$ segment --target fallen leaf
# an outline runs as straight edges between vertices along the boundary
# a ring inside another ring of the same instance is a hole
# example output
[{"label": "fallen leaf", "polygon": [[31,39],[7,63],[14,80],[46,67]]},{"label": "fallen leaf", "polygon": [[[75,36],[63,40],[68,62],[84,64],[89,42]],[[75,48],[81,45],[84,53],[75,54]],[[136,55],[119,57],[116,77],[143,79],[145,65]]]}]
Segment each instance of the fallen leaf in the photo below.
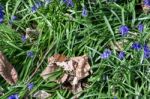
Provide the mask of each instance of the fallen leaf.
[{"label": "fallen leaf", "polygon": [[88,57],[84,55],[85,56],[74,57],[69,60],[71,60],[75,61],[78,65],[76,66],[75,75],[76,76],[78,80],[80,80],[88,76],[90,71],[90,66],[88,62]]},{"label": "fallen leaf", "polygon": [[65,56],[61,54],[56,54],[52,56],[53,57],[48,58],[48,64],[51,64],[57,62],[62,62],[67,60],[68,58]]},{"label": "fallen leaf", "polygon": [[67,60],[69,59],[65,56],[61,54],[56,54],[52,57],[54,57],[55,61],[60,62],[62,62]]},{"label": "fallen leaf", "polygon": [[56,82],[60,83],[64,83],[67,79],[69,75],[65,73],[63,76],[64,77],[60,77],[62,78],[58,81]]},{"label": "fallen leaf", "polygon": [[48,65],[41,74],[41,76],[43,79],[47,79],[51,73],[53,73],[58,67],[56,63],[54,62],[62,62],[68,60],[66,59],[68,58],[63,55],[59,54],[55,54],[55,55],[49,58],[48,59]]},{"label": "fallen leaf", "polygon": [[34,94],[33,93],[33,97],[37,98],[38,99],[45,99],[50,97],[52,95],[43,90],[40,90],[38,91]]},{"label": "fallen leaf", "polygon": [[78,92],[82,91],[82,89],[81,82],[73,86],[72,91],[73,94],[77,94]]},{"label": "fallen leaf", "polygon": [[0,75],[10,84],[15,84],[17,82],[18,78],[17,72],[16,71],[14,67],[9,63],[7,59],[0,50]]},{"label": "fallen leaf", "polygon": [[91,69],[90,71],[90,66],[88,62],[88,57],[86,55],[75,57],[68,58],[65,56],[58,54],[57,54],[49,58],[48,59],[48,65],[45,69],[41,74],[41,77],[42,75],[43,79],[47,79],[50,75],[48,74],[50,74],[56,70],[56,69],[61,68],[62,68],[65,73],[64,72],[63,76],[56,80],[57,83],[60,83],[64,85],[64,87],[73,92],[74,94],[77,93],[83,89],[82,84],[82,79],[83,79],[90,75]]},{"label": "fallen leaf", "polygon": [[50,74],[54,72],[58,67],[57,65],[53,63],[53,64],[48,65],[40,75],[44,80],[48,78]]}]

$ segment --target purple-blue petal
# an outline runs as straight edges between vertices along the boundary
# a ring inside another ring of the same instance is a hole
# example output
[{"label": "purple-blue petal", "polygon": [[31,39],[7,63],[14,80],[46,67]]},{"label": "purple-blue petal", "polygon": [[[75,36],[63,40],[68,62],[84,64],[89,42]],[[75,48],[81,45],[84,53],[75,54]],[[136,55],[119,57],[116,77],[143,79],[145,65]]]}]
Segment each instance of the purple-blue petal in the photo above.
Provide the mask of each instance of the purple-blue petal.
[{"label": "purple-blue petal", "polygon": [[27,53],[27,57],[33,58],[34,54],[33,55],[33,51],[28,51]]},{"label": "purple-blue petal", "polygon": [[135,41],[132,45],[132,49],[136,50],[140,50],[142,47],[142,45],[140,43],[136,42]]},{"label": "purple-blue petal", "polygon": [[119,30],[122,36],[126,36],[128,34],[129,30],[129,28],[125,25],[121,25],[123,26],[120,26]]},{"label": "purple-blue petal", "polygon": [[31,10],[34,14],[37,10],[37,7],[35,5],[31,7]]},{"label": "purple-blue petal", "polygon": [[0,23],[3,23],[4,19],[2,18],[0,18]]},{"label": "purple-blue petal", "polygon": [[12,15],[11,20],[16,20],[17,18],[17,16],[13,16]]},{"label": "purple-blue petal", "polygon": [[108,49],[105,49],[103,53],[101,54],[101,58],[104,59],[106,59],[110,57],[111,53],[112,52]]},{"label": "purple-blue petal", "polygon": [[19,98],[18,94],[14,94],[10,96],[9,95],[8,99],[19,99]]},{"label": "purple-blue petal", "polygon": [[29,90],[33,90],[31,89],[35,86],[34,85],[33,83],[29,83],[27,86]]},{"label": "purple-blue petal", "polygon": [[27,40],[27,39],[25,35],[22,35],[21,39],[23,43],[24,42]]},{"label": "purple-blue petal", "polygon": [[121,60],[124,59],[125,55],[125,52],[121,51],[118,56],[120,60],[121,58]]},{"label": "purple-blue petal", "polygon": [[146,6],[150,6],[150,0],[143,0],[143,5]]},{"label": "purple-blue petal", "polygon": [[82,16],[85,17],[87,16],[87,10],[84,6],[82,9]]},{"label": "purple-blue petal", "polygon": [[45,0],[45,3],[48,4],[52,1],[50,0]]},{"label": "purple-blue petal", "polygon": [[138,30],[141,32],[143,32],[144,28],[144,25],[143,24],[139,24],[138,26]]},{"label": "purple-blue petal", "polygon": [[0,9],[0,23],[3,23],[4,19],[4,14],[3,9]]},{"label": "purple-blue petal", "polygon": [[40,8],[42,6],[42,2],[38,1],[40,2],[36,2],[35,4],[36,8]]},{"label": "purple-blue petal", "polygon": [[145,43],[144,48],[144,58],[150,58],[150,49]]},{"label": "purple-blue petal", "polygon": [[69,7],[74,7],[74,4],[72,0],[63,0],[64,3]]}]

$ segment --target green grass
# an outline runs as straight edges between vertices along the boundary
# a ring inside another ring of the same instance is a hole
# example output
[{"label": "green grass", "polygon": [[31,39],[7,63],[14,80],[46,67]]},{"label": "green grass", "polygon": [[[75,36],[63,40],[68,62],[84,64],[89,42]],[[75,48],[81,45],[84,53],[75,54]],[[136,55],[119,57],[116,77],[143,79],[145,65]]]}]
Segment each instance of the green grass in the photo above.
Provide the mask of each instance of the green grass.
[{"label": "green grass", "polygon": [[[138,52],[131,49],[132,42],[138,41],[142,43],[147,42],[149,43],[150,31],[149,26],[150,28],[150,15],[144,14],[142,10],[135,9],[136,5],[140,5],[140,0],[126,0],[127,2],[118,3],[112,2],[107,3],[103,0],[74,0],[75,4],[74,8],[68,7],[62,3],[60,3],[60,0],[53,0],[47,7],[43,7],[39,9],[36,13],[31,13],[31,6],[34,4],[32,0],[11,0],[5,1],[5,0],[1,3],[4,5],[5,15],[5,22],[0,25],[0,50],[6,55],[9,60],[17,70],[19,76],[19,80],[16,85],[11,86],[5,82],[3,78],[0,76],[1,83],[0,90],[3,89],[4,95],[0,97],[0,99],[5,99],[9,96],[14,93],[18,93],[21,99],[27,94],[31,95],[37,91],[42,89],[52,94],[52,99],[68,99],[73,98],[72,93],[67,90],[61,89],[61,85],[53,82],[48,81],[44,81],[40,76],[40,74],[44,69],[47,65],[47,58],[53,55],[58,53],[63,54],[69,57],[77,56],[85,54],[89,56],[90,60],[91,68],[93,72],[88,79],[86,83],[90,86],[84,89],[80,94],[79,98],[84,99],[103,99],[101,98],[111,99],[115,96],[121,99],[147,99],[150,94],[150,80],[149,69],[150,63],[149,59],[143,59],[143,52]],[[40,33],[36,39],[31,42],[29,40],[24,43],[21,41],[21,37],[25,32],[26,29],[34,25],[36,25],[36,27]],[[118,51],[114,48],[116,47],[115,42],[123,42],[123,49],[126,53],[126,58],[123,60],[118,59]],[[125,37],[121,37],[119,34],[119,27],[122,25],[126,25],[130,27],[130,33]],[[99,57],[105,48],[111,49],[113,54],[109,59],[105,60],[99,58]],[[82,10],[82,5],[86,5],[88,12],[88,17],[81,17]],[[144,33],[138,33],[137,26],[140,22],[144,24]],[[15,21],[14,21],[12,26],[8,24],[8,23],[12,15],[15,15],[19,18]],[[28,91],[26,85],[30,82],[34,82],[34,87],[32,91]],[[30,50],[34,52],[34,58],[28,58],[25,53]],[[39,69],[32,77],[31,76],[38,65]],[[57,72],[56,76],[60,75],[62,72]],[[134,33],[138,34],[135,37]]]}]

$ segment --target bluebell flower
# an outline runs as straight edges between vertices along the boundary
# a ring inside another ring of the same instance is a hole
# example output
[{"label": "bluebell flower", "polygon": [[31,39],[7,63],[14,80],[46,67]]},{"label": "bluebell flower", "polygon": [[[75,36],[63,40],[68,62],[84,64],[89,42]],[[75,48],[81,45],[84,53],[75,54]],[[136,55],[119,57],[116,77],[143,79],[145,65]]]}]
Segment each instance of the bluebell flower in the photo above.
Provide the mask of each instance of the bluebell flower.
[{"label": "bluebell flower", "polygon": [[12,16],[10,22],[9,20],[9,24],[12,24],[15,19],[16,21],[17,17],[16,16]]},{"label": "bluebell flower", "polygon": [[63,0],[63,1],[66,5],[70,7],[74,7],[74,4],[72,0]]},{"label": "bluebell flower", "polygon": [[34,55],[32,51],[28,51],[27,53],[27,57],[33,58]]},{"label": "bluebell flower", "polygon": [[34,85],[33,83],[29,83],[27,86],[29,90],[33,90],[31,89],[35,86]]},{"label": "bluebell flower", "polygon": [[146,6],[150,6],[150,0],[143,0],[143,5]]},{"label": "bluebell flower", "polygon": [[116,95],[115,97],[114,95],[114,99],[117,99]]},{"label": "bluebell flower", "polygon": [[129,30],[129,28],[125,25],[121,25],[123,26],[120,26],[119,30],[122,36],[126,36],[128,34]]},{"label": "bluebell flower", "polygon": [[8,99],[19,99],[19,98],[18,94],[14,94],[10,96],[9,95]]},{"label": "bluebell flower", "polygon": [[2,9],[0,9],[0,18],[3,18],[4,17],[4,13]]},{"label": "bluebell flower", "polygon": [[45,0],[45,7],[49,6],[47,5],[51,3],[51,0]]},{"label": "bluebell flower", "polygon": [[13,16],[12,15],[11,20],[16,20],[17,18],[17,16]]},{"label": "bluebell flower", "polygon": [[45,4],[49,4],[51,1],[52,0],[45,0]]},{"label": "bluebell flower", "polygon": [[150,58],[150,49],[149,48],[145,43],[144,48],[144,58]]},{"label": "bluebell flower", "polygon": [[4,6],[0,5],[0,10],[3,10],[4,8]]},{"label": "bluebell flower", "polygon": [[4,14],[3,9],[0,9],[0,23],[3,23],[4,19]]},{"label": "bluebell flower", "polygon": [[31,10],[34,14],[37,10],[37,7],[35,5],[31,7]]},{"label": "bluebell flower", "polygon": [[144,51],[150,51],[150,50],[147,44],[145,44],[144,47]]},{"label": "bluebell flower", "polygon": [[3,23],[4,19],[5,18],[0,18],[0,23]]},{"label": "bluebell flower", "polygon": [[132,44],[132,48],[136,50],[140,50],[142,47],[142,45],[140,43],[136,42]]},{"label": "bluebell flower", "polygon": [[21,39],[23,43],[24,42],[27,40],[27,39],[25,35],[22,35]]},{"label": "bluebell flower", "polygon": [[42,2],[38,1],[40,2],[36,2],[35,5],[37,9],[41,7],[42,6]]},{"label": "bluebell flower", "polygon": [[143,32],[144,28],[144,25],[143,24],[139,24],[138,26],[138,30],[141,32]]},{"label": "bluebell flower", "polygon": [[121,60],[124,59],[125,55],[125,52],[121,51],[118,56],[120,60],[121,58]]},{"label": "bluebell flower", "polygon": [[111,53],[112,52],[108,49],[105,49],[103,53],[101,54],[101,58],[104,59],[106,59],[110,57]]},{"label": "bluebell flower", "polygon": [[87,16],[87,10],[84,6],[82,9],[82,16],[85,17]]}]

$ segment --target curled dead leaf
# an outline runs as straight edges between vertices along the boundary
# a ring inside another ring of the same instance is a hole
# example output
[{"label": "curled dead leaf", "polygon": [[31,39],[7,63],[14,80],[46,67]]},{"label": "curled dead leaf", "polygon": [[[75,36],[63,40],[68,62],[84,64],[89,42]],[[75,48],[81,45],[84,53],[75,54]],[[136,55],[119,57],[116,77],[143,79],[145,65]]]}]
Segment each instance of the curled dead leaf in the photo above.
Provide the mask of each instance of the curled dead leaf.
[{"label": "curled dead leaf", "polygon": [[48,65],[41,74],[40,74],[43,79],[47,79],[51,73],[53,73],[58,67],[59,66],[55,63],[58,62],[62,62],[67,60],[67,57],[63,56],[65,55],[56,54],[55,55],[49,58],[48,59]]},{"label": "curled dead leaf", "polygon": [[37,99],[45,99],[50,97],[52,95],[43,90],[40,90],[36,92],[33,96],[34,97]]},{"label": "curled dead leaf", "polygon": [[71,60],[75,61],[78,65],[76,66],[75,75],[76,76],[78,80],[82,79],[88,76],[90,71],[90,66],[88,62],[88,57],[84,55],[85,56],[74,57],[69,60]]},{"label": "curled dead leaf", "polygon": [[17,82],[18,78],[17,72],[16,71],[14,67],[9,63],[7,59],[3,54],[4,53],[0,52],[0,75],[10,84],[15,84]]},{"label": "curled dead leaf", "polygon": [[64,70],[65,74],[63,74],[63,76],[56,80],[57,83],[61,83],[65,85],[64,87],[68,89],[74,93],[74,94],[82,90],[84,88],[80,85],[82,85],[82,79],[83,79],[90,75],[91,72],[89,63],[88,62],[88,57],[85,55],[76,57],[68,58],[62,55],[58,54],[57,54],[49,58],[48,59],[48,65],[45,69],[41,74],[41,77],[42,75],[43,79],[47,79],[51,73],[55,71],[56,69],[61,68]]},{"label": "curled dead leaf", "polygon": [[48,64],[51,64],[57,62],[62,62],[67,60],[68,58],[65,56],[61,54],[55,54],[55,55],[49,58],[48,59]]},{"label": "curled dead leaf", "polygon": [[40,75],[43,79],[47,79],[51,73],[52,73],[59,67],[57,65],[53,63],[53,64],[48,65],[45,69]]},{"label": "curled dead leaf", "polygon": [[63,83],[67,80],[69,75],[65,73],[57,82],[59,83]]}]

